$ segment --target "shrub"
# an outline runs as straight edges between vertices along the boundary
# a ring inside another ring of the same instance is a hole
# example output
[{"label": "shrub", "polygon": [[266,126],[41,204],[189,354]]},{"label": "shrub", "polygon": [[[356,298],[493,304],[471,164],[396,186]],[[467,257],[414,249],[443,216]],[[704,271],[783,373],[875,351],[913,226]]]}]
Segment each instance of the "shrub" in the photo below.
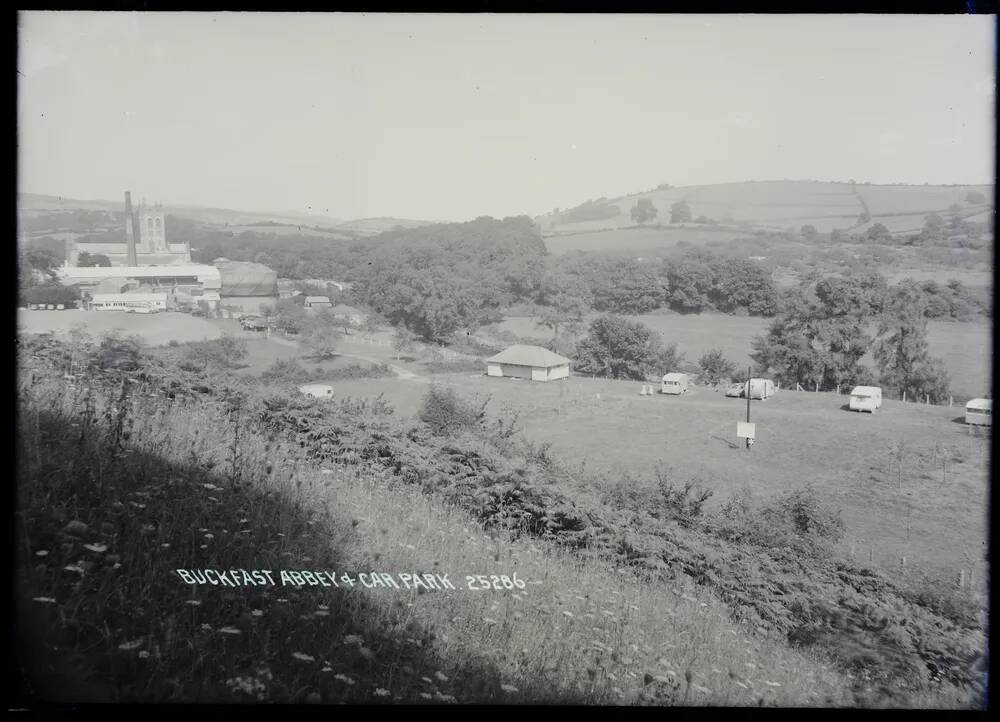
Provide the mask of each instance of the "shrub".
[{"label": "shrub", "polygon": [[472,429],[481,429],[486,419],[485,409],[489,399],[478,405],[473,401],[463,398],[452,389],[432,384],[424,398],[418,415],[421,421],[428,425],[435,434],[448,436]]},{"label": "shrub", "polygon": [[834,544],[842,538],[845,527],[838,510],[825,503],[810,486],[782,494],[764,503],[755,502],[748,490],[736,493],[724,504],[716,521],[718,531],[731,542],[746,542],[767,548],[779,549],[785,547],[808,555],[829,556]]},{"label": "shrub", "polygon": [[[711,489],[705,488],[699,480],[691,479],[685,481],[682,487],[678,487],[667,478],[666,470],[659,464],[656,469],[657,485],[660,494],[662,506],[668,516],[677,520],[683,526],[690,526],[696,518],[701,516],[704,504],[715,492]],[[660,516],[654,512],[653,517]]]},{"label": "shrub", "polygon": [[734,379],[736,374],[736,368],[734,364],[723,356],[723,352],[719,349],[712,349],[702,355],[698,362],[702,379],[705,383],[712,384],[726,383]]},{"label": "shrub", "polygon": [[261,379],[266,382],[273,383],[298,383],[303,382],[309,379],[310,375],[309,371],[302,366],[295,360],[282,359],[278,359],[261,374]]}]

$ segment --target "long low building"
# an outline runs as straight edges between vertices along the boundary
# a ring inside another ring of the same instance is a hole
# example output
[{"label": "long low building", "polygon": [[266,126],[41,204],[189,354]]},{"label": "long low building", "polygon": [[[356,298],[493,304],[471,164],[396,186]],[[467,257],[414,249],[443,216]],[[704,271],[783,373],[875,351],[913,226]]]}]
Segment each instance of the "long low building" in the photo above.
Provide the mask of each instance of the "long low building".
[{"label": "long low building", "polygon": [[540,346],[524,345],[513,345],[487,360],[487,376],[509,377],[539,381],[548,381],[569,377],[571,360]]},{"label": "long low building", "polygon": [[222,287],[222,279],[219,269],[211,265],[195,264],[186,265],[146,266],[79,267],[65,266],[56,270],[63,284],[77,286],[86,291],[108,281],[130,281],[143,287],[185,290],[192,288],[220,292]]}]

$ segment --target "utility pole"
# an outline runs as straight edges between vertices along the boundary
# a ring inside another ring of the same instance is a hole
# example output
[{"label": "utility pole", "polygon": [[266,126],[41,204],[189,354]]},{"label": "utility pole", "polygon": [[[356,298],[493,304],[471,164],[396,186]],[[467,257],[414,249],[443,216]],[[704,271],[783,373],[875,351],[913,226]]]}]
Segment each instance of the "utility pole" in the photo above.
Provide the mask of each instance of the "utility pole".
[{"label": "utility pole", "polygon": [[[750,423],[750,404],[751,388],[750,390],[751,367],[748,367],[747,382],[746,387],[747,407],[746,422]],[[752,440],[749,436],[746,441],[747,450],[749,450],[752,444]]]}]

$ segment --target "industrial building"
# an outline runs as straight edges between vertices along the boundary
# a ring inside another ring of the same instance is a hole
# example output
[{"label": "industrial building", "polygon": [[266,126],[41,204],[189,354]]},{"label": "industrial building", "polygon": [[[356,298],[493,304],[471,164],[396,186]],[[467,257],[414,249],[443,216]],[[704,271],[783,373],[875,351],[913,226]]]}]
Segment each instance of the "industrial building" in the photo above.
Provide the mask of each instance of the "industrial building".
[{"label": "industrial building", "polygon": [[106,256],[113,266],[161,265],[185,265],[191,263],[191,251],[189,243],[170,243],[166,237],[165,216],[162,204],[147,206],[144,200],[133,212],[130,193],[125,192],[126,225],[123,242],[99,243],[77,242],[71,239],[66,240],[67,256],[66,261],[69,266],[76,266],[80,253],[98,254]]}]

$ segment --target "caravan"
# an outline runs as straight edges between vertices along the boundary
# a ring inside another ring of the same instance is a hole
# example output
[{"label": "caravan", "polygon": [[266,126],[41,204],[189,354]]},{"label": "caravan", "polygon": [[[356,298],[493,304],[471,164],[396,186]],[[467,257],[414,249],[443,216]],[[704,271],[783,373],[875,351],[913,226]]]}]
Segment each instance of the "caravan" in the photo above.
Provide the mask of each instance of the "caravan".
[{"label": "caravan", "polygon": [[661,394],[680,395],[688,391],[690,383],[688,375],[684,373],[669,373],[663,376],[661,384]]},{"label": "caravan", "polygon": [[864,411],[871,413],[882,406],[882,391],[880,387],[866,386],[857,386],[851,392],[849,406],[850,410],[854,410],[859,412]]},{"label": "caravan", "polygon": [[748,383],[745,389],[745,394],[751,399],[765,400],[775,394],[775,388],[773,380],[760,378],[751,378]]},{"label": "caravan", "polygon": [[971,399],[966,405],[965,418],[965,423],[971,425],[981,425],[992,426],[992,400],[984,398]]}]

